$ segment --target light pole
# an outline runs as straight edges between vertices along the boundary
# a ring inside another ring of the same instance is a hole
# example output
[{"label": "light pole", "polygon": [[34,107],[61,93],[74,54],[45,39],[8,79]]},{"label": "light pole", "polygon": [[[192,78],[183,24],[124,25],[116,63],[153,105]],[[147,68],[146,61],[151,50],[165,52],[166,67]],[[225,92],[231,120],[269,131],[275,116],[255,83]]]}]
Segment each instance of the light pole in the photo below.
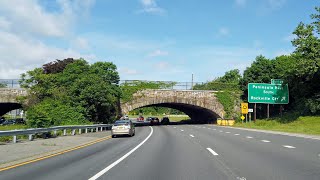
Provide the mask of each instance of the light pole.
[{"label": "light pole", "polygon": [[193,79],[194,81],[193,72],[192,74],[192,79],[191,86],[191,90],[193,90]]}]

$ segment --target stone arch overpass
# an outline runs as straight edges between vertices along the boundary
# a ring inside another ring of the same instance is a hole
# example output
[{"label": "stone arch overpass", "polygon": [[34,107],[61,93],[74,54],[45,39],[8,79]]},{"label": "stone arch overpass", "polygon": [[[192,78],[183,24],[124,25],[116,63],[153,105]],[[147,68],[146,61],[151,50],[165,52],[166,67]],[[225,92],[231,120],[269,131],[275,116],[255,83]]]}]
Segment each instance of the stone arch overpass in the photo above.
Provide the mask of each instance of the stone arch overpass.
[{"label": "stone arch overpass", "polygon": [[201,122],[216,121],[217,118],[223,118],[225,113],[223,105],[219,102],[215,94],[217,91],[190,90],[157,90],[149,89],[145,90],[139,91],[133,94],[133,99],[129,102],[121,103],[121,110],[122,114],[127,114],[131,111],[138,108],[145,107],[155,106],[166,107],[176,109],[181,111],[188,115],[192,119]]},{"label": "stone arch overpass", "polygon": [[25,89],[19,88],[0,88],[0,116],[1,116],[10,111],[16,109],[22,108],[22,105],[17,101],[17,97],[24,96],[28,95],[27,94],[27,92]]}]

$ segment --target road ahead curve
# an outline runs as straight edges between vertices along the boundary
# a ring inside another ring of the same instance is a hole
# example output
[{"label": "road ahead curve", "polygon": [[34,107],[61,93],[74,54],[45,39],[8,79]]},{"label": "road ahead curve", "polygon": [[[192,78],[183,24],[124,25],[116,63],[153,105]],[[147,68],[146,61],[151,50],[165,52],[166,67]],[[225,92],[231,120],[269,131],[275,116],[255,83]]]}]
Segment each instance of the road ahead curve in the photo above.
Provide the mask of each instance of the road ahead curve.
[{"label": "road ahead curve", "polygon": [[[93,177],[100,179],[134,179],[138,180],[149,179],[179,179],[183,180],[188,179],[210,180],[215,179],[261,180],[279,179],[298,180],[303,179],[320,180],[320,141],[316,140],[270,134],[205,125],[177,125],[175,126],[154,126],[152,135],[150,127],[136,127],[136,136],[112,139],[78,150],[31,164],[0,172],[0,179],[89,179]],[[140,144],[141,146],[124,158],[126,154]],[[107,171],[101,171],[113,164]]]}]

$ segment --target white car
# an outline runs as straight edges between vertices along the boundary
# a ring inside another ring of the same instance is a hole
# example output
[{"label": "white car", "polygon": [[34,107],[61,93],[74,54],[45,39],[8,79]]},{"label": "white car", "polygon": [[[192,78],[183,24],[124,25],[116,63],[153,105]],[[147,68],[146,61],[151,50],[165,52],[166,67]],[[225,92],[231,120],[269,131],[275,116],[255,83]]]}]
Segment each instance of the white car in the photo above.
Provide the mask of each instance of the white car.
[{"label": "white car", "polygon": [[134,136],[135,134],[135,128],[131,120],[117,120],[112,127],[111,132],[112,138],[114,138],[119,135],[125,135]]}]

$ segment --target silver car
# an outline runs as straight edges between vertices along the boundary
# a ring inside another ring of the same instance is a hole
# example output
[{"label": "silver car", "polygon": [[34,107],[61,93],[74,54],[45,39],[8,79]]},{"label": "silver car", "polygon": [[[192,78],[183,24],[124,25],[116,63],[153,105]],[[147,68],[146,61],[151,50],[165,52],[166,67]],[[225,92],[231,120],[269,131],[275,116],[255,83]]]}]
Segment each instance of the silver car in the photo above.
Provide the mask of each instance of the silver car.
[{"label": "silver car", "polygon": [[118,135],[125,135],[134,136],[135,134],[135,128],[131,120],[117,120],[112,127],[111,132],[112,138],[114,138]]}]

